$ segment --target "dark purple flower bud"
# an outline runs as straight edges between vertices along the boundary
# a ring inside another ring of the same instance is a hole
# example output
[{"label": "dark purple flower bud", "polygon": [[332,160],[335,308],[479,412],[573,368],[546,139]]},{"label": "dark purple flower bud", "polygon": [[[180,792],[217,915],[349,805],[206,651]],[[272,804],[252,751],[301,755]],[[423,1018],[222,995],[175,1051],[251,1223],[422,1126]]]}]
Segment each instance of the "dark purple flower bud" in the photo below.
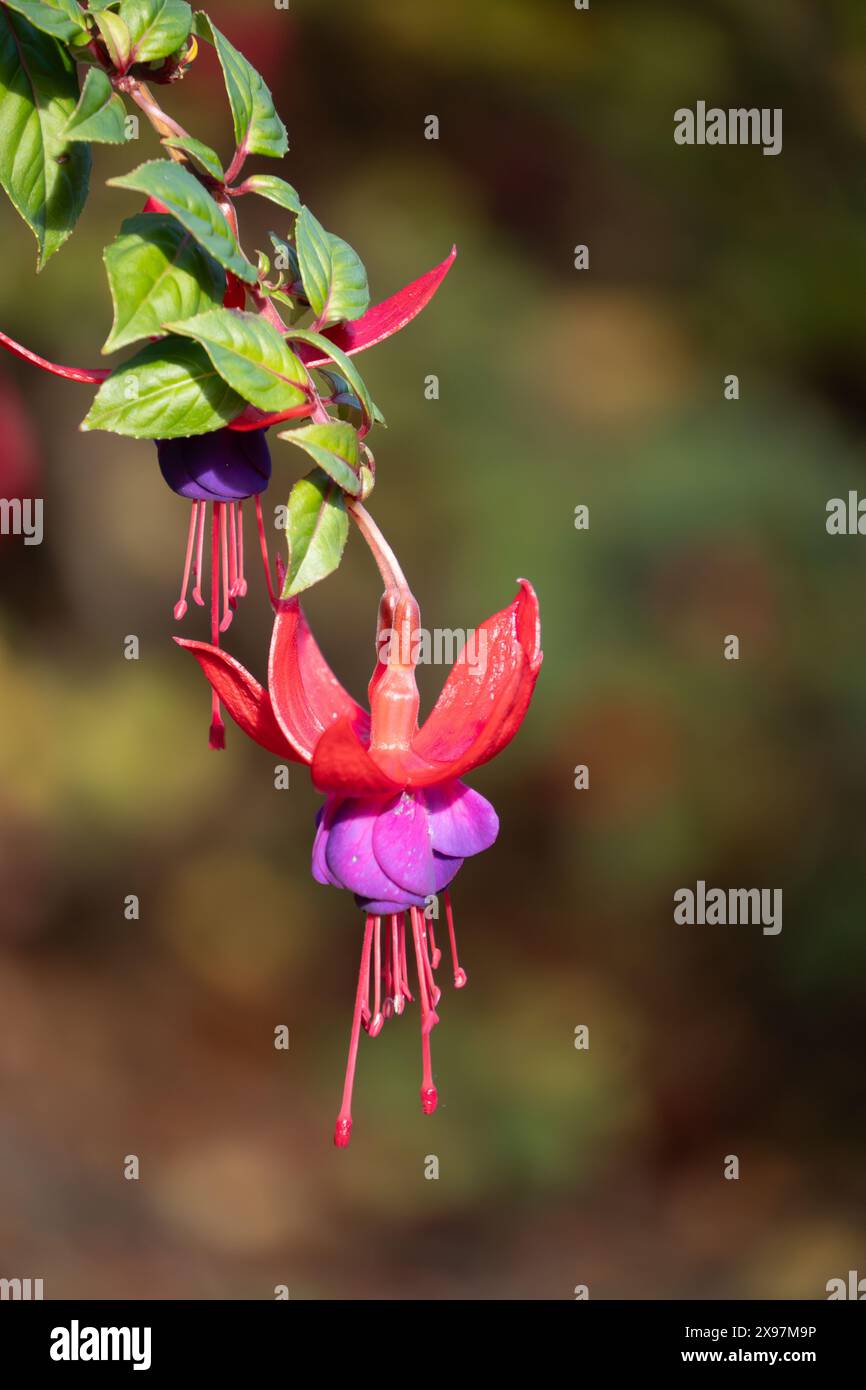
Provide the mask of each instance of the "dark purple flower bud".
[{"label": "dark purple flower bud", "polygon": [[164,480],[173,491],[192,500],[227,502],[240,500],[260,494],[266,489],[271,475],[271,462],[265,430],[239,432],[223,429],[204,435],[157,441],[159,464]]}]

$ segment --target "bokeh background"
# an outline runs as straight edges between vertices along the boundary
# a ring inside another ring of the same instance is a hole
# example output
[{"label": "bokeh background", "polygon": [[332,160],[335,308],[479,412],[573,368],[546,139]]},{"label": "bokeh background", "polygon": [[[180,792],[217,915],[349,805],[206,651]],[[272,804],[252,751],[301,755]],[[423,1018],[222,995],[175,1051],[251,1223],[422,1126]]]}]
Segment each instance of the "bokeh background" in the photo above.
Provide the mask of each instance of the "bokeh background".
[{"label": "bokeh background", "polygon": [[[45,498],[45,545],[0,538],[0,1276],[44,1278],[46,1297],[267,1298],[283,1283],[295,1298],[569,1298],[580,1283],[595,1297],[823,1297],[827,1279],[866,1267],[863,1089],[866,810],[865,540],[825,534],[826,501],[866,485],[866,19],[858,0],[717,0],[595,5],[584,15],[567,0],[294,1],[287,12],[262,1],[213,7],[214,17],[267,76],[291,132],[286,174],[324,222],[360,249],[378,300],[459,246],[459,260],[434,304],[405,334],[364,357],[363,370],[391,426],[378,439],[379,486],[371,506],[402,556],[430,627],[470,627],[510,600],[518,573],[532,577],[541,598],[546,659],[531,716],[506,755],[471,779],[501,810],[500,844],[464,869],[455,892],[468,989],[445,990],[432,1048],[441,1109],[423,1118],[415,1011],[361,1044],[352,1148],[332,1149],[362,925],[349,897],[316,887],[307,872],[316,796],[298,767],[286,792],[273,788],[274,760],[231,729],[224,756],[207,751],[208,697],[197,669],[170,641],[188,512],[160,481],[152,446],[76,432],[92,392],[5,359],[0,366],[0,493]],[[96,364],[111,318],[100,253],[136,203],[103,181],[129,166],[129,151],[98,150],[92,199],[74,237],[37,280],[31,236],[3,202],[0,318],[6,331],[58,360]],[[369,678],[378,583],[357,536],[341,571],[312,595],[308,608],[331,664],[359,695]],[[784,153],[675,147],[672,111],[696,103],[784,107]],[[696,882],[784,889],[784,930],[674,924],[671,895]],[[227,154],[230,125],[215,64],[205,54],[165,106]],[[252,567],[252,590],[228,637],[233,651],[263,676],[269,627],[261,577]],[[243,205],[245,246],[264,246],[280,211]],[[277,442],[274,499],[287,492],[298,462]],[[723,376],[740,375],[740,401],[723,400]],[[140,1156],[141,1181],[123,1180],[124,1155]],[[590,272],[573,269],[575,244],[590,245]],[[741,638],[739,663],[721,657],[727,633]],[[125,635],[140,637],[141,660],[123,660]],[[590,530],[574,531],[574,506],[590,506]],[[723,1180],[727,1154],[740,1156],[740,1181]],[[123,918],[128,893],[141,896],[140,921]],[[272,1047],[279,1023],[292,1031],[288,1053]],[[590,790],[572,787],[578,763],[590,766]],[[426,115],[440,117],[440,140],[424,140]],[[441,399],[425,400],[427,374],[440,376]],[[579,1024],[590,1027],[590,1051],[572,1045]],[[441,1178],[424,1180],[425,1156],[436,1154]],[[446,673],[423,673],[428,702]]]}]

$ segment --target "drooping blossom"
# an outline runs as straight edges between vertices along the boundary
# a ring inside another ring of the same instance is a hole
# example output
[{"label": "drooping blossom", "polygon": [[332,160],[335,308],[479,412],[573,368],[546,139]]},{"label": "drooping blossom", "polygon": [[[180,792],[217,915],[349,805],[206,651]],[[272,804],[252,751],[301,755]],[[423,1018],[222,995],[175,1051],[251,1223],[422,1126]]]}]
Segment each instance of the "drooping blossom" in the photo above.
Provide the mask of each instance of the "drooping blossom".
[{"label": "drooping blossom", "polygon": [[[211,507],[209,547],[211,578],[211,637],[215,645],[229,626],[238,600],[246,595],[243,514],[243,502],[254,499],[265,575],[272,601],[274,597],[260,497],[271,478],[271,461],[265,430],[237,434],[225,429],[204,435],[157,441],[157,449],[160,471],[167,485],[177,494],[192,501],[180,596],[174,608],[175,621],[181,621],[188,610],[187,595],[192,581],[192,600],[202,607],[206,602],[202,589],[205,572],[205,549],[208,503]],[[224,748],[224,727],[217,697],[213,697],[209,740],[211,748]]]},{"label": "drooping blossom", "polygon": [[417,603],[404,586],[387,589],[380,608],[379,627],[410,636],[381,650],[369,687],[369,714],[345,691],[321,654],[297,599],[279,602],[271,642],[267,689],[231,656],[212,644],[174,639],[196,657],[217,698],[244,732],[273,754],[309,765],[313,783],[327,797],[318,814],[311,870],[317,882],[353,892],[365,924],[343,1099],[334,1132],[339,1148],[350,1142],[352,1088],[361,1027],[375,1037],[385,1021],[411,1001],[407,941],[415,962],[422,1037],[422,1110],[429,1115],[437,1106],[429,1043],[441,994],[433,977],[442,957],[435,938],[434,905],[442,892],[456,988],[467,982],[457,956],[452,903],[447,889],[466,859],[493,845],[499,822],[491,803],[462,782],[464,775],[497,755],[515,735],[526,713],[542,661],[538,607],[533,588],[524,580],[513,603],[481,624],[486,660],[474,663],[464,647],[426,721],[418,727],[419,698],[415,674],[419,620]]},{"label": "drooping blossom", "polygon": [[[207,603],[203,590],[208,563],[211,570],[211,639],[215,645],[228,627],[238,600],[248,592],[244,565],[243,502],[253,500],[267,588],[272,604],[275,598],[267,549],[261,499],[271,477],[271,461],[265,432],[270,426],[310,416],[315,403],[312,391],[305,403],[271,415],[248,405],[223,428],[206,434],[155,441],[161,474],[169,487],[191,503],[180,595],[173,612],[178,622],[188,613],[188,592],[198,606]],[[350,356],[388,339],[411,322],[433,297],[454,262],[455,247],[443,262],[351,322],[334,324],[321,335]],[[47,360],[0,332],[0,347],[47,372],[70,380],[99,385],[112,375],[111,369],[67,367]],[[228,273],[223,307],[244,310],[247,289],[234,275]],[[301,342],[296,351],[308,371],[330,364],[326,353]],[[214,695],[209,741],[214,750],[224,747],[224,727],[217,699]],[[142,210],[148,213],[168,213],[168,209],[151,197]],[[233,209],[226,198],[224,211],[236,231]],[[262,295],[252,292],[258,307],[262,307]],[[211,507],[210,528],[207,522],[208,503]]]}]

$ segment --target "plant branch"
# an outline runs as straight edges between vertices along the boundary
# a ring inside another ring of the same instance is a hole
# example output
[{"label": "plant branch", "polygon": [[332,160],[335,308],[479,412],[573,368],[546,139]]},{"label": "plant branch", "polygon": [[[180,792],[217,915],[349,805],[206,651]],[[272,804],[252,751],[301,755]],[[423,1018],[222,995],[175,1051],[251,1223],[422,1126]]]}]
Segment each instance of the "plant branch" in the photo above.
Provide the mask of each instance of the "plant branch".
[{"label": "plant branch", "polygon": [[[131,77],[122,77],[115,80],[115,87],[129,96],[142,111],[161,138],[188,139],[188,133],[181,125],[163,111],[145,83]],[[167,149],[169,156],[178,162],[187,163],[187,157],[182,150]]]}]

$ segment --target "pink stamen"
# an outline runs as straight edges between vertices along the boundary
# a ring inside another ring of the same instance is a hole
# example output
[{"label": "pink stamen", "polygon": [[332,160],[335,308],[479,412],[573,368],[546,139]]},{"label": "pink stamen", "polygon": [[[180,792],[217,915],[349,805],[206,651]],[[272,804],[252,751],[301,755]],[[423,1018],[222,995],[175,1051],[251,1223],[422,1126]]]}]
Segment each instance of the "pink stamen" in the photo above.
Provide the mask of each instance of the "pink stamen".
[{"label": "pink stamen", "polygon": [[207,504],[202,500],[200,504],[196,558],[194,570],[195,580],[192,596],[195,603],[199,606],[204,606],[205,600],[202,593],[204,541]]},{"label": "pink stamen", "polygon": [[419,987],[419,995],[422,1018],[422,1029],[429,1033],[438,1021],[428,988],[428,982],[421,913],[418,908],[410,908],[413,941],[415,950]]},{"label": "pink stamen", "polygon": [[403,990],[403,976],[405,967],[401,961],[401,956],[398,935],[398,922],[401,920],[399,914],[393,914],[391,918],[391,957],[393,981],[393,1003],[394,1011],[397,1016],[402,1015],[405,1005]]},{"label": "pink stamen", "polygon": [[434,929],[434,921],[432,916],[427,923],[431,950],[431,965],[434,972],[438,967],[441,962],[442,954],[436,944]]},{"label": "pink stamen", "polygon": [[394,1015],[394,988],[391,964],[392,954],[392,933],[389,922],[385,930],[385,953],[384,976],[385,998],[382,1006],[384,1020],[390,1020]]},{"label": "pink stamen", "polygon": [[238,583],[237,521],[237,503],[233,501],[229,505],[229,597],[233,607],[239,594]]},{"label": "pink stamen", "polygon": [[368,1032],[371,1037],[376,1037],[381,1031],[384,1021],[381,1005],[381,918],[377,914],[375,918],[374,941],[374,964],[373,969],[375,989],[373,1015],[368,1028]]},{"label": "pink stamen", "polygon": [[371,1018],[370,1003],[369,978],[369,970],[365,976],[362,1006],[361,1023],[365,1031],[369,1031],[369,1026]]},{"label": "pink stamen", "polygon": [[421,933],[422,953],[426,987],[432,1009],[436,1007],[441,997],[441,992],[436,985],[433,974],[429,953],[429,945],[427,935],[427,920],[422,910],[419,909],[419,928]]},{"label": "pink stamen", "polygon": [[[219,517],[218,512],[219,504],[215,504],[213,509],[211,553],[212,568],[211,575],[211,637],[213,646],[219,646],[219,610],[220,606],[219,587]],[[219,699],[215,690],[212,695],[212,718],[209,736],[209,748],[219,751],[225,748],[225,727],[221,715]]]},{"label": "pink stamen", "polygon": [[257,494],[255,502],[258,532],[268,591],[271,604],[275,606],[276,600],[271,574],[269,558],[262,511],[261,497]]},{"label": "pink stamen", "polygon": [[400,957],[401,979],[402,992],[410,1003],[415,1001],[409,986],[407,966],[406,947],[406,932],[405,913],[400,916],[400,925],[399,929],[400,941]]},{"label": "pink stamen", "polygon": [[223,616],[220,625],[220,632],[226,632],[231,624],[233,616],[229,598],[229,574],[227,513],[228,507],[226,503],[217,503],[214,510],[219,511],[221,548],[221,563],[220,572],[223,606]]},{"label": "pink stamen", "polygon": [[188,610],[187,596],[197,524],[198,501],[193,501],[192,506],[185,558],[180,597],[174,609],[174,619],[180,622]]},{"label": "pink stamen", "polygon": [[449,891],[445,890],[444,897],[454,973],[454,984],[457,989],[463,988],[467,982],[466,972],[460,967],[458,958],[452,908]]},{"label": "pink stamen", "polygon": [[344,1085],[341,1108],[335,1124],[334,1143],[336,1147],[346,1147],[349,1143],[352,1125],[351,1104],[361,1025],[361,1017],[365,991],[368,987],[372,935],[374,918],[368,914],[365,923],[365,930],[351,1032],[346,1074]]},{"label": "pink stamen", "polygon": [[435,1014],[430,1010],[427,998],[423,957],[424,953],[421,937],[420,915],[418,909],[413,907],[410,911],[419,983],[419,991],[421,1007],[422,1083],[420,1094],[423,1113],[431,1114],[435,1111],[438,1100],[437,1092],[433,1083],[430,1044],[430,1032],[437,1019]]},{"label": "pink stamen", "polygon": [[237,505],[238,521],[238,545],[237,554],[238,576],[238,597],[245,597],[248,591],[248,587],[244,570],[244,547],[243,524],[243,500],[239,500]]}]

